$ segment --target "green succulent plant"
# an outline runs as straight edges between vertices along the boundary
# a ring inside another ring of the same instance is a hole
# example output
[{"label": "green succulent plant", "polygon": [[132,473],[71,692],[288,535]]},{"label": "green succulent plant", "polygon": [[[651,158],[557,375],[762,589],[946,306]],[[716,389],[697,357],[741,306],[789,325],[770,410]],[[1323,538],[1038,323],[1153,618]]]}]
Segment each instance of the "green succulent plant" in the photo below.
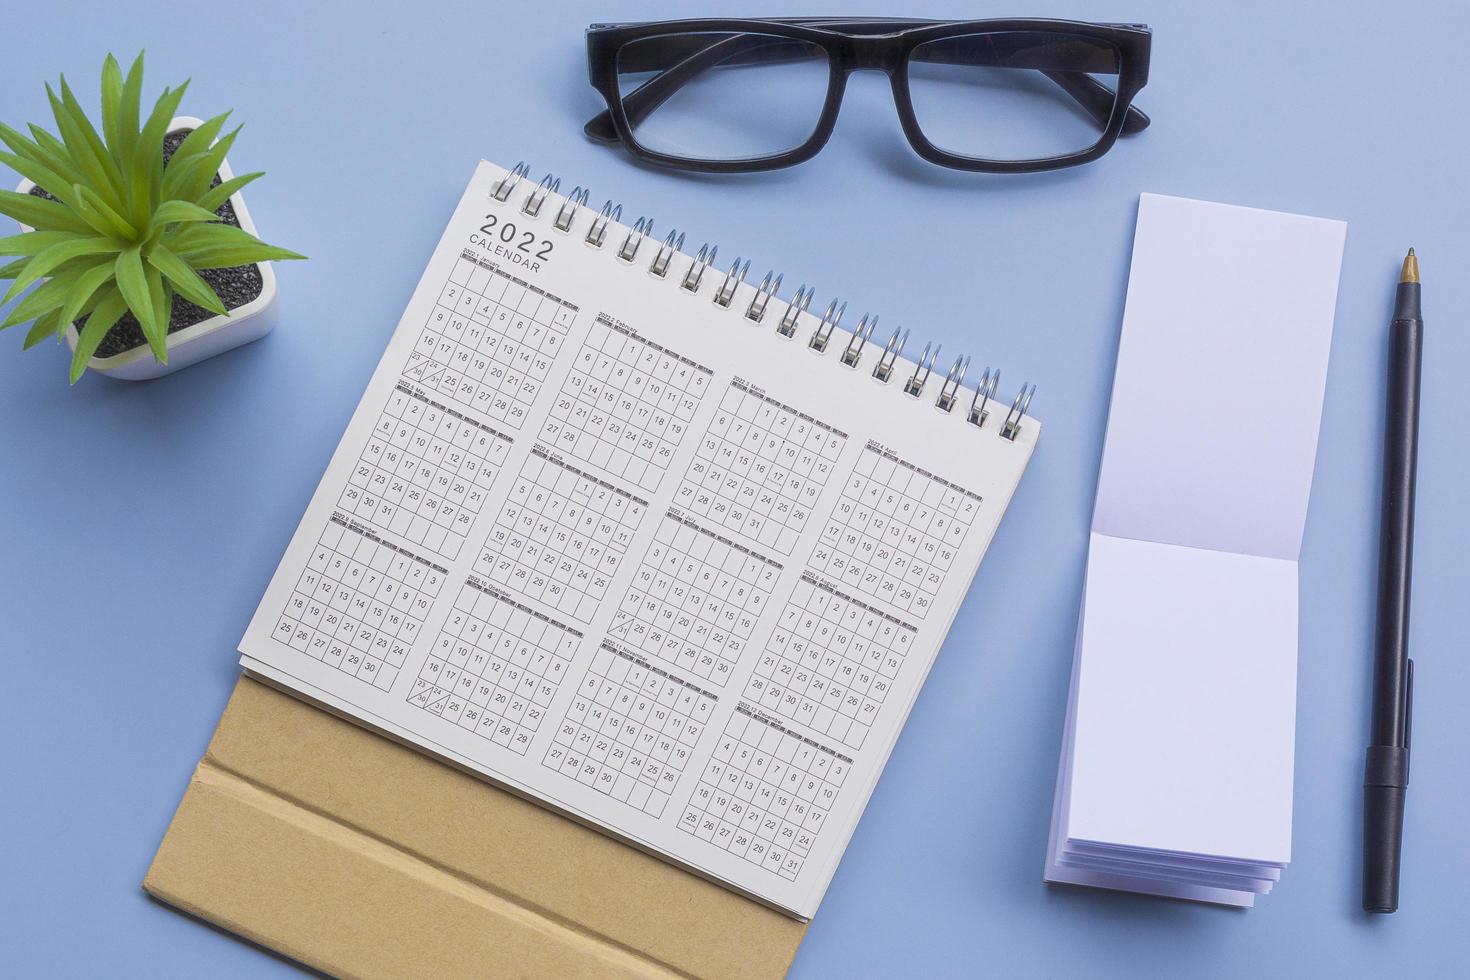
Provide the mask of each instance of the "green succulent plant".
[{"label": "green succulent plant", "polygon": [[236,192],[262,175],[254,172],[214,185],[214,179],[240,128],[220,136],[229,113],[214,117],[191,131],[165,163],[164,138],[189,82],[165,90],[140,126],[143,57],[140,53],[125,76],[111,54],[103,65],[101,84],[101,135],[89,120],[63,76],[59,94],[45,86],[60,137],[32,124],[29,137],[0,123],[0,140],[10,149],[0,159],[51,197],[0,190],[0,212],[35,230],[0,238],[0,256],[20,257],[0,267],[0,279],[14,279],[0,305],[34,286],[0,324],[0,329],[31,322],[23,347],[28,349],[48,337],[63,337],[68,325],[83,318],[69,373],[74,384],[110,329],[129,311],[136,318],[156,360],[167,362],[167,332],[175,294],[215,314],[228,314],[223,302],[198,271],[304,256],[263,242],[238,227],[223,222],[216,211]]}]

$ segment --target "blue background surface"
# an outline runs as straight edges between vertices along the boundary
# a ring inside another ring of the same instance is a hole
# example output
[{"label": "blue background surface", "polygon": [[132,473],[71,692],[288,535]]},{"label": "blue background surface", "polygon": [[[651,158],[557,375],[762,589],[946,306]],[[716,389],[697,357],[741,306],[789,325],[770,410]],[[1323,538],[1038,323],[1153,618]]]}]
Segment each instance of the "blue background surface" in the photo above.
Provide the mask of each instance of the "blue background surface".
[{"label": "blue background surface", "polygon": [[[102,55],[149,49],[149,91],[193,75],[184,111],[203,117],[233,106],[246,128],[231,158],[235,169],[271,172],[246,193],[263,237],[313,256],[278,268],[285,320],[268,339],[154,383],[128,384],[90,376],[68,390],[64,350],[19,351],[21,331],[3,335],[0,438],[0,956],[15,975],[265,976],[294,968],[147,900],[138,885],[237,675],[235,645],[477,158],[530,163],[670,226],[818,286],[818,304],[834,294],[1003,369],[1005,393],[1025,378],[1041,385],[1033,410],[1047,425],[1039,450],[796,961],[795,975],[1208,976],[1460,973],[1468,956],[1467,772],[1465,627],[1467,344],[1464,52],[1470,9],[1458,4],[1063,2],[1015,6],[849,0],[771,11],[768,5],[419,3],[402,5],[61,3],[10,21],[0,42],[0,120],[45,121],[43,83],[64,70],[92,105]],[[1086,545],[1139,191],[1146,190],[1342,218],[1350,225],[1303,564],[1294,859],[1277,890],[1248,913],[1040,883]],[[580,125],[599,105],[585,78],[581,31],[589,21],[699,13],[816,13],[812,8],[961,17],[1026,14],[1150,22],[1156,31],[1151,83],[1138,100],[1155,125],[1086,169],[1013,179],[959,174],[925,165],[904,144],[881,76],[855,75],[834,140],[814,162],[784,173],[719,180],[652,172],[581,138]],[[1361,757],[1366,731],[1385,327],[1398,260],[1411,243],[1423,257],[1428,330],[1413,638],[1419,664],[1414,773],[1406,830],[1403,912],[1370,920],[1358,910]]]}]

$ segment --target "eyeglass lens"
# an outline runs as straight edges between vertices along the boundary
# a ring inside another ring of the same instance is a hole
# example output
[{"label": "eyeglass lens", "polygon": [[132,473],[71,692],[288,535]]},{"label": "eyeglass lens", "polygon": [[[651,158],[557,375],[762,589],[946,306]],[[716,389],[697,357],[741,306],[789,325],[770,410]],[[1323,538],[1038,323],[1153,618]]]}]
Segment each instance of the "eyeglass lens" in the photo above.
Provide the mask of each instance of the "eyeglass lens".
[{"label": "eyeglass lens", "polygon": [[910,54],[907,73],[910,98],[919,127],[929,141],[947,153],[980,159],[1014,161],[1064,156],[1088,150],[1100,140],[1115,107],[1120,58],[1116,49],[1107,42],[1058,33],[1029,31],[966,35],[926,42],[915,47]]},{"label": "eyeglass lens", "polygon": [[650,151],[689,159],[731,161],[777,156],[797,148],[809,140],[816,128],[829,88],[830,68],[824,48],[802,40],[755,33],[710,33],[666,34],[632,41],[620,48],[617,57],[618,89],[636,141]]}]

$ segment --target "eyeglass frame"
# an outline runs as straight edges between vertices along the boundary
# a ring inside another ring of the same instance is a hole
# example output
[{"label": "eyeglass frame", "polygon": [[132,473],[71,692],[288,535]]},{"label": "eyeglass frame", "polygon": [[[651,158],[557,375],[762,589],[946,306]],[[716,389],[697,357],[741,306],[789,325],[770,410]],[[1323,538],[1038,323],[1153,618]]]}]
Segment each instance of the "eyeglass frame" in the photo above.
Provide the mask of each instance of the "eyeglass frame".
[{"label": "eyeglass frame", "polygon": [[[609,108],[585,124],[584,133],[598,143],[620,142],[638,160],[675,169],[711,173],[743,173],[768,171],[796,165],[812,158],[826,145],[835,127],[848,76],[857,70],[878,70],[889,78],[902,129],[911,147],[925,160],[949,168],[982,173],[1026,173],[1058,169],[1092,162],[1110,150],[1120,135],[1137,133],[1149,126],[1149,117],[1131,103],[1147,82],[1151,37],[1148,25],[1095,23],[1056,19],[993,19],[954,21],[901,18],[851,18],[827,17],[791,19],[695,19],[590,25],[586,33],[589,79]],[[1111,112],[1096,144],[1072,153],[1018,160],[1002,160],[966,156],[941,149],[923,134],[910,95],[908,73],[912,51],[923,43],[955,37],[1030,31],[1057,33],[1110,44],[1118,54],[1118,71]],[[618,52],[629,42],[667,35],[702,33],[764,35],[808,41],[824,50],[830,69],[825,101],[811,136],[801,145],[778,154],[732,160],[714,160],[668,154],[645,147],[635,136],[618,82]]]}]

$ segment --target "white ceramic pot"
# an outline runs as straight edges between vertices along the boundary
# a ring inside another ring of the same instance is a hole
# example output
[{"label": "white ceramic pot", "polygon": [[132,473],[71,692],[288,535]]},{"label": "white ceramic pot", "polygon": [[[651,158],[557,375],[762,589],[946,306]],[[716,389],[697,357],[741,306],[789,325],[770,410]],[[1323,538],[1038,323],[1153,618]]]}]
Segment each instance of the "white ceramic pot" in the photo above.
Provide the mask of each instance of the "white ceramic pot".
[{"label": "white ceramic pot", "polygon": [[[167,336],[168,363],[159,365],[147,344],[109,357],[93,357],[87,369],[115,378],[134,381],[157,378],[258,339],[271,331],[275,325],[278,311],[277,283],[270,263],[262,262],[257,265],[262,278],[262,289],[258,298],[223,315],[216,315]],[[229,198],[242,229],[253,235],[258,234],[241,193],[237,192]],[[186,116],[173,119],[168,131],[198,127],[203,120]],[[66,338],[73,351],[79,337],[74,325],[67,325]],[[226,160],[220,164],[219,174],[223,181],[234,177]],[[24,194],[35,185],[24,179],[17,189]],[[22,224],[24,231],[33,230]]]}]

